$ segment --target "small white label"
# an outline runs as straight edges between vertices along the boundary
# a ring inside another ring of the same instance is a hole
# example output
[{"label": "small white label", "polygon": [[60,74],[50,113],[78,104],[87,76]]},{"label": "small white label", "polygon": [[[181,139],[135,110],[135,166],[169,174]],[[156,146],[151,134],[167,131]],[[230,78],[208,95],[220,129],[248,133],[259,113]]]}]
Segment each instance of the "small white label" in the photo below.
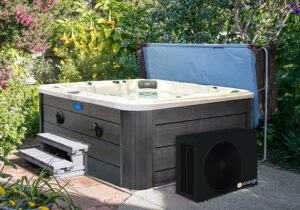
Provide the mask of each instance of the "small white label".
[{"label": "small white label", "polygon": [[241,188],[243,185],[241,182],[237,184],[237,188]]}]

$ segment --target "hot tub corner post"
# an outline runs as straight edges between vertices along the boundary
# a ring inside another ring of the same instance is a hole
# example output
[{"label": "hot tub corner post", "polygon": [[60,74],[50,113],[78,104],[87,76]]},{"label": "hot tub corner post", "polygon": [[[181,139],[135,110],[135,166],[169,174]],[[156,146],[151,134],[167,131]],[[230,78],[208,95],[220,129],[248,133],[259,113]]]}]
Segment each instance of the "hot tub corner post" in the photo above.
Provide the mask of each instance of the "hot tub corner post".
[{"label": "hot tub corner post", "polygon": [[153,187],[153,123],[153,119],[154,111],[123,111],[122,114],[122,161],[122,183],[123,187],[134,190],[140,190],[147,189]]}]

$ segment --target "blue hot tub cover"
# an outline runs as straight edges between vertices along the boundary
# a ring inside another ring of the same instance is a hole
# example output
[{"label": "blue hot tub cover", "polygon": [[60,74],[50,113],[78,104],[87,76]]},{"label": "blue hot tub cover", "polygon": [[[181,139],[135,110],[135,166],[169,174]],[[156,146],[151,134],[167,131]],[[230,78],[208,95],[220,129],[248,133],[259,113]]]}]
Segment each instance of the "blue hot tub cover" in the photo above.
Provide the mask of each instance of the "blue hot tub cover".
[{"label": "blue hot tub cover", "polygon": [[253,52],[248,47],[248,45],[238,44],[166,44],[148,44],[143,49],[144,61],[146,73],[146,78],[153,79],[159,79],[176,81],[210,85],[223,86],[237,88],[246,89],[254,93],[253,108],[253,127],[257,127],[261,117],[257,84],[256,67],[256,58]]}]

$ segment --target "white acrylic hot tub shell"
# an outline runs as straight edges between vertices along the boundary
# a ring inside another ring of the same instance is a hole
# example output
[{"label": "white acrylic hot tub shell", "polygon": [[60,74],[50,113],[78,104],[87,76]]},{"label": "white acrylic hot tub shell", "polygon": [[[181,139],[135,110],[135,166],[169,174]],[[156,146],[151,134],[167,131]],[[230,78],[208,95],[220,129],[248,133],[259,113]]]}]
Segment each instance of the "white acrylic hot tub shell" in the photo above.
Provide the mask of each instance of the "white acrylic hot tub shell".
[{"label": "white acrylic hot tub shell", "polygon": [[[119,85],[128,85],[126,90],[128,89],[139,91],[145,91],[145,89],[140,90],[137,86],[137,82],[142,79],[138,79],[134,80],[126,80],[126,83],[122,83],[122,80],[119,80],[119,84],[114,84],[113,81],[108,80],[104,81],[93,81],[91,86],[86,82],[70,83],[54,84],[42,85],[39,89],[39,93],[77,101],[89,103],[104,106],[121,110],[134,111],[142,111],[162,109],[187,106],[202,104],[213,103],[234,100],[253,98],[253,94],[249,91],[235,88],[217,87],[217,90],[213,86],[176,82],[172,81],[156,80],[158,83],[158,88],[155,90],[150,90],[148,91],[167,92],[165,91],[174,93],[174,98],[158,99],[142,99],[130,98],[98,94],[92,93],[93,91],[106,92],[115,92]],[[234,93],[230,92],[237,89],[240,92]],[[182,95],[182,98],[175,98],[176,95]],[[81,91],[78,93],[68,93],[73,91]]]}]

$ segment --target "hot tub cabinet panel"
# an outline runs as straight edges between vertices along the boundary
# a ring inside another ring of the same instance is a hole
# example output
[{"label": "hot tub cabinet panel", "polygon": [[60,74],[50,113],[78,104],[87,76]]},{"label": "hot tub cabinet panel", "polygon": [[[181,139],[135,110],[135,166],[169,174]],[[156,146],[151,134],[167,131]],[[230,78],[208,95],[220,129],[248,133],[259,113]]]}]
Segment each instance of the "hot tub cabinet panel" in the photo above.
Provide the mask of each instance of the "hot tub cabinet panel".
[{"label": "hot tub cabinet panel", "polygon": [[[251,98],[205,104],[193,105],[174,108],[170,108],[145,111],[126,111],[80,101],[58,97],[45,94],[40,94],[41,102],[41,132],[51,132],[57,134],[61,134],[75,138],[90,145],[88,155],[88,166],[87,173],[93,176],[123,187],[136,190],[145,189],[175,181],[175,136],[189,133],[209,131],[230,128],[251,128]],[[103,126],[103,135],[99,137],[95,134],[94,125],[95,121]],[[64,117],[64,122],[60,124],[57,121],[56,116],[57,112],[61,112]],[[73,106],[78,103],[82,109]]]}]

